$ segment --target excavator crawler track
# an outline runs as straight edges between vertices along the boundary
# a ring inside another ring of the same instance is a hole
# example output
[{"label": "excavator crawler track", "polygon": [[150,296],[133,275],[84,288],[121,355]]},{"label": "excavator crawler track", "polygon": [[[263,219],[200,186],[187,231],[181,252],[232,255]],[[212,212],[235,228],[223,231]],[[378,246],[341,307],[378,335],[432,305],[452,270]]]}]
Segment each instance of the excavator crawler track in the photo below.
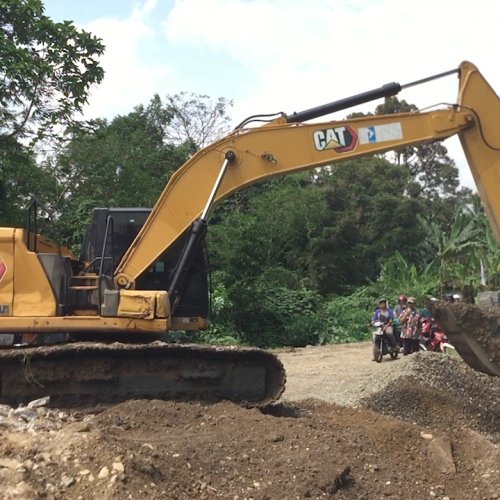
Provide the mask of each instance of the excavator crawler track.
[{"label": "excavator crawler track", "polygon": [[101,343],[82,342],[59,345],[0,350],[0,401],[13,405],[24,403],[40,397],[50,396],[50,405],[58,407],[79,407],[100,404],[114,403],[130,399],[200,400],[214,402],[220,400],[227,400],[251,406],[264,406],[278,399],[284,390],[286,378],[284,369],[279,359],[270,353],[259,349],[240,349],[174,344],[156,341],[149,344]]},{"label": "excavator crawler track", "polygon": [[465,362],[474,369],[491,375],[500,376],[500,315],[499,311],[484,309],[472,305],[461,303],[451,304],[443,302],[438,302],[431,305],[432,312],[451,342]]}]

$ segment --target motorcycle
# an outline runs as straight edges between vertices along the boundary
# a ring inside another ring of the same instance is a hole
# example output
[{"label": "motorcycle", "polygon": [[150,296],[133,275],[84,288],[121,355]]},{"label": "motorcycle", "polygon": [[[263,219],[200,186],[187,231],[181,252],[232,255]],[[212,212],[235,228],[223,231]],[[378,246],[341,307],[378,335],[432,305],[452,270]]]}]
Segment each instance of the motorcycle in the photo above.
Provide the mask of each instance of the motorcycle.
[{"label": "motorcycle", "polygon": [[389,341],[387,336],[386,329],[391,325],[382,323],[381,321],[375,321],[373,325],[375,328],[372,333],[373,341],[373,359],[379,363],[381,362],[384,355],[389,354],[392,359],[397,359],[399,353],[399,349],[397,346],[393,348],[389,345]]},{"label": "motorcycle", "polygon": [[455,350],[455,347],[449,343],[446,335],[442,330],[440,326],[430,318],[424,318],[422,322],[422,335],[420,345],[420,350],[445,353],[447,349]]}]

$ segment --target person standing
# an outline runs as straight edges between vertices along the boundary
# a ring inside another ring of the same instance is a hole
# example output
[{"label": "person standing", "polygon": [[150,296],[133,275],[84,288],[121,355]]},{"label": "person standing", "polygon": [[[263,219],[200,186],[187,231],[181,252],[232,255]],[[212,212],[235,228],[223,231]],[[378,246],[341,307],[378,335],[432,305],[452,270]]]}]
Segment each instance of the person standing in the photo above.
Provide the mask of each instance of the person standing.
[{"label": "person standing", "polygon": [[399,318],[400,317],[402,312],[407,309],[407,297],[404,295],[400,295],[398,298],[398,303],[395,307],[394,310],[394,314],[395,318]]},{"label": "person standing", "polygon": [[402,348],[401,335],[401,328],[400,317],[403,311],[407,309],[407,297],[404,295],[400,295],[398,298],[398,303],[395,307],[393,313],[394,311],[394,321],[393,319],[394,334],[397,344]]},{"label": "person standing", "polygon": [[421,317],[419,312],[416,308],[416,299],[413,297],[409,297],[407,301],[407,309],[402,312],[400,318],[399,317],[402,327],[401,337],[403,344],[403,355],[407,355],[419,351],[419,339],[421,331]]}]

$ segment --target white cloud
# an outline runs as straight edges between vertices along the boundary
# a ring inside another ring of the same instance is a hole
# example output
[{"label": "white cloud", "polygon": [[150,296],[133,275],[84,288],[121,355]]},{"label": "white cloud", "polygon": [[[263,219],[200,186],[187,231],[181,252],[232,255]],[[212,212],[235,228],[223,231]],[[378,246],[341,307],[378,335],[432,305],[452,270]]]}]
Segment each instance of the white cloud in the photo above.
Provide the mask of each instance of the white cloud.
[{"label": "white cloud", "polygon": [[128,18],[103,18],[97,19],[85,25],[85,29],[102,39],[106,49],[100,63],[105,70],[104,81],[97,87],[92,90],[90,99],[84,113],[86,118],[104,117],[111,118],[119,114],[129,113],[136,105],[147,102],[162,85],[172,70],[167,64],[158,63],[152,66],[144,61],[144,51],[148,44],[154,43],[155,34],[150,22],[150,18],[157,4],[157,0],[147,0],[144,4],[136,6]]},{"label": "white cloud", "polygon": [[[178,0],[165,24],[168,41],[193,48],[207,47],[227,53],[231,58],[247,66],[256,77],[253,89],[246,86],[246,94],[237,95],[234,111],[235,123],[255,112],[294,111],[308,108],[376,87],[391,81],[406,83],[457,67],[462,60],[468,59],[477,64],[495,89],[500,89],[500,67],[497,63],[500,38],[497,21],[500,16],[500,5],[488,0],[465,1],[441,0],[422,0],[418,2],[401,0],[344,1],[336,0],[252,0]],[[422,108],[440,102],[454,102],[457,95],[457,78],[449,78],[403,92],[398,96]],[[447,141],[446,145],[460,167],[462,183],[471,186],[473,182],[458,141]],[[376,104],[363,105],[362,110],[372,110]],[[226,78],[238,79],[228,71]]]},{"label": "white cloud", "polygon": [[[177,0],[162,22],[160,15],[167,6],[155,0],[139,1],[129,17],[97,19],[83,27],[102,38],[107,48],[102,63],[106,72],[104,82],[93,91],[90,105],[85,112],[87,117],[109,117],[130,112],[135,105],[148,102],[154,93],[165,94],[185,90],[232,98],[236,101],[232,112],[234,124],[251,114],[283,111],[289,114],[374,88],[392,81],[406,83],[456,67],[465,58],[475,63],[495,89],[500,89],[500,67],[497,63],[500,38],[497,21],[500,17],[500,4],[486,0],[419,0],[263,0]],[[398,96],[422,108],[440,102],[454,102],[457,95],[457,78],[448,78],[404,91]],[[462,184],[472,186],[473,182],[458,140],[448,140],[445,144],[460,168]],[[367,103],[359,109],[365,111],[373,110],[376,103]],[[340,112],[332,118],[341,118],[348,112]],[[216,63],[217,69],[211,68],[207,61]],[[196,81],[187,81],[194,73]],[[179,52],[182,56],[167,58]]]}]

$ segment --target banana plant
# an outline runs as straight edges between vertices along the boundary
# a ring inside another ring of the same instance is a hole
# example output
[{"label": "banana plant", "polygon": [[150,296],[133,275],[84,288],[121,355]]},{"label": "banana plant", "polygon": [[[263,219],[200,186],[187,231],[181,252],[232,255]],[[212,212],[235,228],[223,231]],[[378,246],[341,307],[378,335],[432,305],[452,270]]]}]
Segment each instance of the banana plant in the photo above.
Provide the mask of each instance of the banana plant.
[{"label": "banana plant", "polygon": [[434,221],[429,220],[423,217],[418,218],[423,227],[427,236],[427,251],[433,255],[431,262],[433,268],[437,269],[440,283],[440,293],[451,287],[461,287],[468,282],[476,256],[483,245],[482,240],[483,231],[477,223],[477,219],[472,212],[465,207],[458,207],[447,231]]}]

